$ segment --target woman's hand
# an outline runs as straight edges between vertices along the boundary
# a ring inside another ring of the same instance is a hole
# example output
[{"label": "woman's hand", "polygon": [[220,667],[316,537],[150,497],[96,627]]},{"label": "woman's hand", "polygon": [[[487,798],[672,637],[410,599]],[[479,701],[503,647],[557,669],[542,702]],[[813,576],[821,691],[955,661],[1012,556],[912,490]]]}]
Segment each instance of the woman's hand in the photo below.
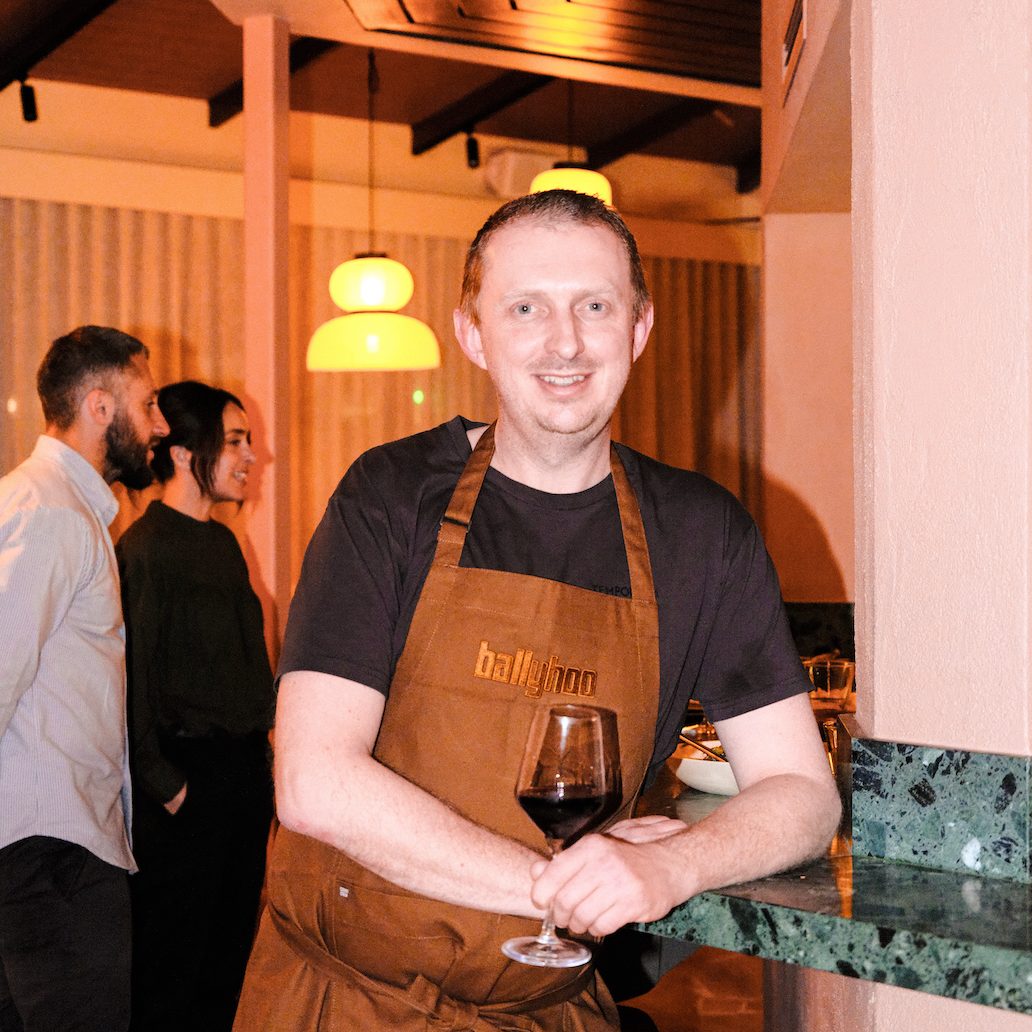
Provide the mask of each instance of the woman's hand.
[{"label": "woman's hand", "polygon": [[165,808],[170,814],[175,815],[182,805],[185,800],[187,792],[187,783],[184,782],[181,788],[172,799],[163,804]]}]

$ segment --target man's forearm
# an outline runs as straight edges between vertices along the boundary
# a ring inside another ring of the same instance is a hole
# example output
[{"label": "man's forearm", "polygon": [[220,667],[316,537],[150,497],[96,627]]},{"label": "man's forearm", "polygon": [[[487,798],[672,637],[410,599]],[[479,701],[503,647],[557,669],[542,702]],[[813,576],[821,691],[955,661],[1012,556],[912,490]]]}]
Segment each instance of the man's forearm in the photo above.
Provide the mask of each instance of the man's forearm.
[{"label": "man's forearm", "polygon": [[430,897],[477,909],[528,916],[540,913],[530,901],[531,867],[540,854],[467,820],[444,803],[378,762],[372,755],[384,705],[383,695],[359,683],[303,670],[284,676],[280,682],[276,730],[276,789],[278,818],[285,826],[332,845],[391,882]]},{"label": "man's forearm", "polygon": [[820,781],[794,774],[781,774],[758,783],[731,799],[690,829],[676,843],[685,861],[684,900],[703,891],[759,878],[810,860],[825,850],[838,824],[841,806],[834,782],[829,779]]},{"label": "man's forearm", "polygon": [[277,806],[283,825],[331,844],[388,881],[428,897],[477,909],[528,916],[541,914],[530,901],[531,866],[541,855],[469,821],[446,805],[368,756],[364,762],[351,763],[345,772],[338,767],[332,782],[305,786],[306,773],[277,770]]}]

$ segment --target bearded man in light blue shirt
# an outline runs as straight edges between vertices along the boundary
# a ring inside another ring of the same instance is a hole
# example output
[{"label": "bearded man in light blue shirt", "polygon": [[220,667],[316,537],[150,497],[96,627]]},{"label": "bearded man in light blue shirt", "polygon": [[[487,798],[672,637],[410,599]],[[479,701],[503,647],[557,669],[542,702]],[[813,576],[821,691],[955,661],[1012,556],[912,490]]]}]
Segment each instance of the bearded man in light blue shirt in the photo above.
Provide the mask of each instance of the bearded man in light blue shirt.
[{"label": "bearded man in light blue shirt", "polygon": [[124,636],[116,561],[108,528],[119,508],[109,484],[140,488],[150,483],[152,448],[169,431],[158,407],[145,345],[114,328],[83,326],[56,340],[45,355],[36,379],[46,425],[30,457],[0,481],[0,827],[0,1032],[59,1032],[66,1029],[117,1032],[128,1027],[130,926],[126,872],[135,869],[129,839],[131,812],[126,747]]}]

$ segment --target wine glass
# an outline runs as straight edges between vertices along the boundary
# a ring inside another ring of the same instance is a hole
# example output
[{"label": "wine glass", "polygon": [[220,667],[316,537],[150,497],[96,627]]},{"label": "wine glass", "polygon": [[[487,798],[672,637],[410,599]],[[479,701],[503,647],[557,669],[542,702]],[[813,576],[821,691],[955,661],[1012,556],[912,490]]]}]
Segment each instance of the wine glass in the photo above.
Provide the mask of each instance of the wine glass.
[{"label": "wine glass", "polygon": [[[602,719],[598,710],[587,706],[562,705],[536,711],[533,717],[516,785],[516,796],[520,805],[545,836],[550,854],[554,856],[568,840],[597,821],[607,803],[607,783]],[[512,938],[503,943],[502,952],[511,959],[534,966],[563,968],[582,965],[591,959],[591,952],[584,945],[556,937],[552,910],[550,905],[538,935]]]}]

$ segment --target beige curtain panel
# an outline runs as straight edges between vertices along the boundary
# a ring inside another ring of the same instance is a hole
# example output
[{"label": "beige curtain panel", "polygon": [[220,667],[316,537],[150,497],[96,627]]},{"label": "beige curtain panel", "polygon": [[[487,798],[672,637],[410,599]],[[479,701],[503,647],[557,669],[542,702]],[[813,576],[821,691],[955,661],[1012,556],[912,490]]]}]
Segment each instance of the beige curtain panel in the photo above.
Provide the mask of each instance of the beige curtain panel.
[{"label": "beige curtain panel", "polygon": [[[10,469],[29,453],[42,424],[34,384],[35,369],[51,339],[82,323],[114,325],[141,338],[150,347],[152,368],[159,384],[195,377],[242,394],[243,272],[241,222],[237,220],[0,198],[0,400],[4,430],[0,442],[0,473]],[[325,286],[334,266],[366,246],[365,233],[295,225],[290,235],[290,381],[287,385],[292,413],[291,569],[296,578],[304,547],[337,481],[354,458],[373,445],[430,427],[458,413],[487,421],[496,413],[487,377],[463,357],[453,339],[451,313],[457,299],[465,247],[463,241],[412,234],[378,234],[378,245],[411,268],[417,291],[406,312],[428,322],[442,342],[442,368],[424,373],[306,373],[304,362],[308,338],[316,326],[337,313]],[[758,269],[752,266],[645,257],[646,275],[656,303],[657,321],[650,343],[636,367],[616,417],[615,437],[666,462],[704,472],[734,491],[756,515],[760,516],[760,381]],[[135,516],[147,499],[126,497],[116,532]]]}]

